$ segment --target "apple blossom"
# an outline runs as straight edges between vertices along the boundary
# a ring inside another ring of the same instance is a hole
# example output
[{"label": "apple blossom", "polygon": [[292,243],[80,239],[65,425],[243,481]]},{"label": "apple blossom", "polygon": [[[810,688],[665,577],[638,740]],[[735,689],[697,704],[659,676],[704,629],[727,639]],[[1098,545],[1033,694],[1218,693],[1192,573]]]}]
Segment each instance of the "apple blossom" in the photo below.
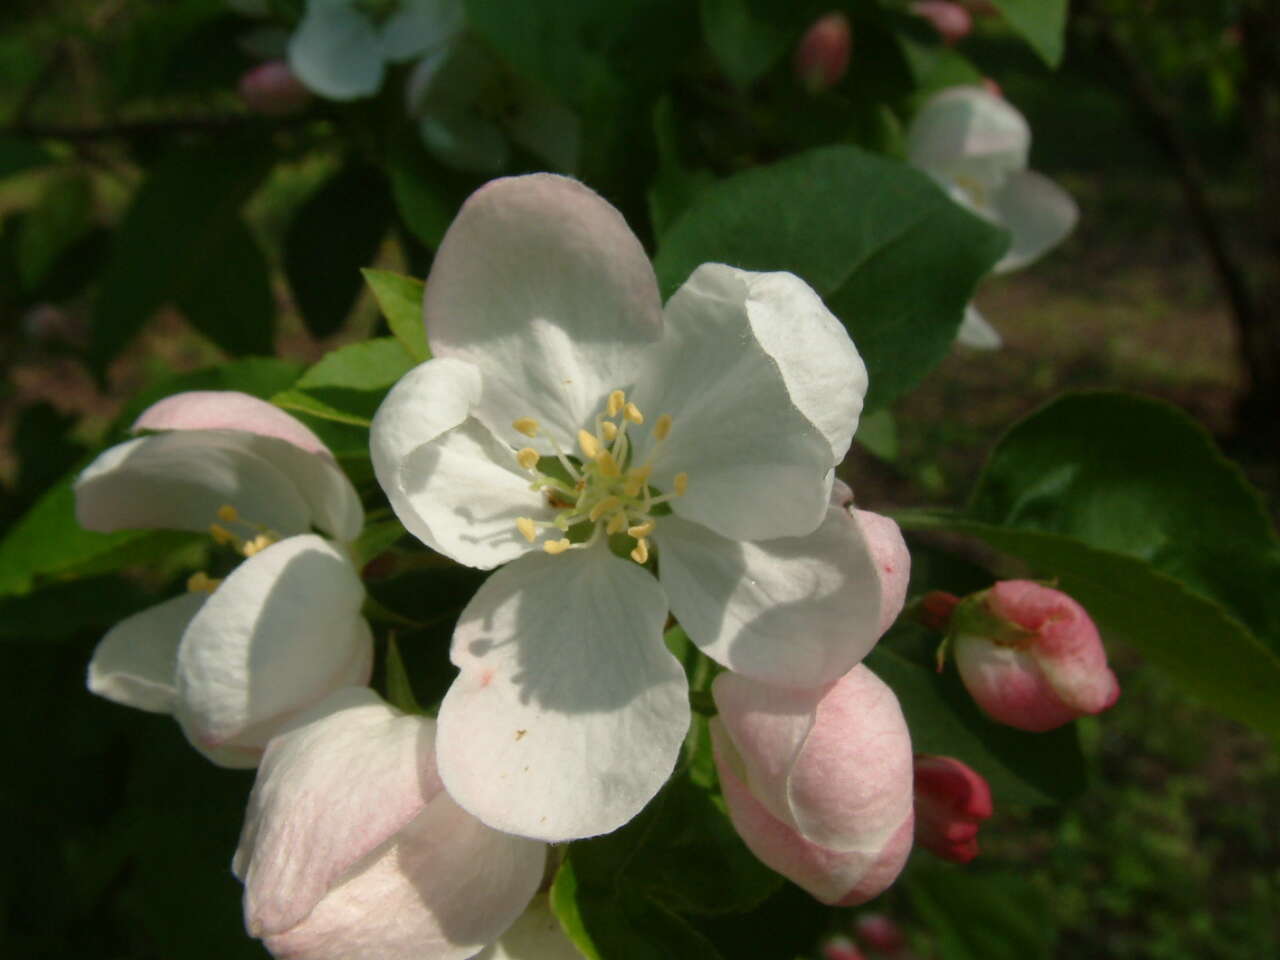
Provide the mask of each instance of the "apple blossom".
[{"label": "apple blossom", "polygon": [[755,274],[716,264],[702,265],[662,309],[652,267],[617,211],[576,180],[544,174],[493,181],[470,197],[442,241],[427,282],[423,313],[434,358],[411,371],[392,389],[373,421],[371,447],[377,477],[406,528],[434,550],[479,569],[510,563],[484,584],[459,618],[450,654],[461,671],[440,707],[440,774],[458,803],[494,828],[552,841],[611,831],[637,813],[670,775],[689,722],[686,676],[661,639],[668,608],[704,653],[736,671],[778,683],[809,687],[831,682],[855,665],[878,639],[879,587],[869,550],[846,511],[827,505],[834,469],[848,448],[865,388],[865,369],[847,334],[813,291],[790,273]]},{"label": "apple blossom", "polygon": [[916,0],[908,6],[911,13],[929,22],[947,45],[953,45],[968,35],[972,29],[972,19],[968,10],[960,4],[949,0]]},{"label": "apple blossom", "polygon": [[1035,733],[1055,728],[1082,715],[1099,713],[1113,705],[1120,694],[1118,682],[1107,664],[1106,653],[1096,627],[1082,606],[1063,592],[1032,581],[1010,579],[965,599],[952,614],[949,637],[962,681],[980,707],[994,720]]},{"label": "apple blossom", "polygon": [[238,86],[241,97],[249,108],[255,112],[267,116],[283,116],[298,112],[305,107],[311,96],[307,88],[303,86],[287,64],[281,60],[270,60],[247,71],[241,76]]},{"label": "apple blossom", "polygon": [[915,759],[915,799],[916,839],[919,844],[941,858],[959,863],[968,863],[976,857],[979,851],[977,836],[980,823],[992,815],[993,807],[989,786],[983,777],[967,765],[952,757],[919,754]]},{"label": "apple blossom", "polygon": [[715,678],[712,691],[719,713],[710,724],[716,766],[732,822],[748,847],[765,863],[826,904],[855,905],[876,896],[894,882],[912,846],[912,754],[907,726],[894,692],[863,665],[858,665],[830,685],[807,689],[774,687],[726,671]]},{"label": "apple blossom", "polygon": [[[354,489],[319,438],[297,420],[272,405],[242,393],[208,391],[173,395],[147,408],[134,424],[134,431],[158,431],[109,448],[83,470],[75,484],[77,519],[87,529],[102,531],[151,528],[205,531],[239,563],[219,580],[199,572],[190,579],[187,592],[127,618],[110,630],[97,647],[88,669],[88,688],[106,698],[145,710],[174,714],[191,742],[215,762],[230,766],[253,766],[270,736],[292,713],[341,686],[366,682],[372,665],[371,632],[360,613],[365,591],[341,543],[356,538],[364,515]],[[332,540],[310,532],[315,527]]]},{"label": "apple blossom", "polygon": [[794,56],[794,67],[796,75],[807,90],[813,93],[818,93],[837,84],[847,71],[850,59],[852,42],[851,26],[847,15],[837,11],[822,16],[809,27],[798,42]]},{"label": "apple blossom", "polygon": [[243,883],[246,928],[282,960],[458,960],[474,956],[518,919],[543,879],[546,845],[491,830],[461,809],[444,790],[436,770],[434,720],[401,714],[367,688],[347,687],[310,709],[267,745],[250,799],[233,869]]},{"label": "apple blossom", "polygon": [[[1079,212],[1070,195],[1048,178],[1026,168],[1031,138],[1029,126],[1020,112],[1005,100],[976,85],[949,88],[929,98],[914,117],[907,132],[907,152],[910,163],[934,178],[954,201],[1010,232],[1011,247],[992,270],[997,275],[1024,267],[1058,244],[1074,227]],[[999,335],[972,304],[968,304],[958,336],[960,342],[973,347],[991,349],[1001,346]]]}]

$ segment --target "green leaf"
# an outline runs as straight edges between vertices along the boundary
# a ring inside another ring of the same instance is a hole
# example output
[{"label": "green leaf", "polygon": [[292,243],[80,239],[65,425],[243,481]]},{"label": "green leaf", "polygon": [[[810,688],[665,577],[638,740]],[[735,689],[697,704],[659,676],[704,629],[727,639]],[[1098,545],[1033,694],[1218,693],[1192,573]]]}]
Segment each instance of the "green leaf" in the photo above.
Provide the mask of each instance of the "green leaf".
[{"label": "green leaf", "polygon": [[415,696],[409,676],[397,644],[394,633],[388,636],[385,668],[387,700],[393,706],[406,713],[420,715],[425,713]]},{"label": "green leaf", "polygon": [[421,280],[389,271],[366,268],[362,272],[392,333],[415,361],[423,362],[430,358],[430,351],[427,343],[422,308],[424,285]]},{"label": "green leaf", "polygon": [[929,927],[941,960],[1034,960],[1051,957],[1055,934],[1052,912],[1043,894],[1023,876],[1007,873],[987,873],[973,868],[941,863],[918,855],[900,883],[921,920]]},{"label": "green leaf", "polygon": [[687,208],[702,190],[716,181],[709,170],[686,168],[681,157],[680,144],[680,128],[671,97],[667,96],[658,101],[653,110],[653,132],[658,155],[658,167],[648,191],[648,206],[650,218],[659,234],[664,233]]},{"label": "green leaf", "polygon": [[1000,11],[1010,26],[1023,37],[1048,66],[1057,67],[1062,59],[1068,4],[1067,0],[993,0],[994,4]]},{"label": "green leaf", "polygon": [[982,523],[953,515],[915,513],[894,515],[906,530],[942,530],[978,537],[996,549],[1024,560],[1036,576],[1056,579],[1059,587],[1079,601],[1095,621],[1105,640],[1126,642],[1142,653],[1150,663],[1167,671],[1172,679],[1211,708],[1273,736],[1280,737],[1280,703],[1274,693],[1280,686],[1280,658],[1220,605],[1138,559],[1099,549],[1067,536]]},{"label": "green leaf", "polygon": [[38,203],[23,223],[17,246],[17,263],[24,289],[30,292],[36,290],[49,274],[62,254],[84,238],[92,228],[93,191],[90,179],[82,172],[70,171],[46,179]]},{"label": "green leaf", "polygon": [[38,143],[12,136],[0,136],[0,180],[32,168],[52,163],[54,158],[45,147]]},{"label": "green leaf", "polygon": [[882,407],[921,378],[947,354],[973,288],[1004,250],[1008,236],[952,203],[927,177],[905,165],[848,145],[808,151],[775,164],[743,172],[706,189],[660,241],[655,266],[664,295],[670,295],[701,262],[721,262],[752,270],[793,272],[808,282],[847,327],[867,365],[870,377],[868,408]]},{"label": "green leaf", "polygon": [[406,131],[393,142],[388,159],[388,167],[395,206],[401,218],[412,234],[429,248],[436,249],[464,200],[478,185],[473,177],[445,167],[428,154],[414,132]]},{"label": "green leaf", "polygon": [[284,242],[284,265],[289,284],[309,332],[318,337],[328,336],[340,328],[349,315],[361,288],[360,269],[373,260],[394,216],[386,178],[377,169],[355,162],[342,168],[308,197],[289,225]]},{"label": "green leaf", "polygon": [[1053,401],[1012,428],[996,447],[981,477],[968,512],[973,519],[999,525],[1068,536],[1096,548],[1138,559],[1224,605],[1276,651],[1280,650],[1280,542],[1262,500],[1237,467],[1218,452],[1207,432],[1173,405],[1124,393],[1075,394]]},{"label": "green leaf", "polygon": [[274,304],[262,255],[240,219],[239,209],[270,166],[270,155],[261,144],[232,138],[171,151],[154,168],[135,196],[116,235],[94,309],[90,359],[100,371],[164,303],[177,302],[188,313],[189,319],[218,345],[234,353],[271,353],[273,337]]},{"label": "green leaf", "polygon": [[407,532],[397,519],[392,518],[368,523],[353,545],[354,561],[357,568],[361,568],[397,542]]},{"label": "green leaf", "polygon": [[1074,724],[1047,733],[1031,734],[991,721],[977,708],[952,667],[938,675],[933,662],[933,652],[939,638],[909,624],[896,626],[865,661],[868,667],[893,688],[906,715],[915,752],[958,757],[986,777],[999,800],[1023,803],[1064,802],[1078,796],[1085,787],[1086,771]]},{"label": "green leaf", "polygon": [[896,461],[899,451],[899,444],[897,426],[891,411],[883,408],[860,418],[855,440],[877,457],[888,462]]},{"label": "green leaf", "polygon": [[795,38],[795,32],[759,16],[747,0],[699,0],[701,23],[708,44],[725,74],[737,87],[746,88],[772,66],[788,49]]},{"label": "green leaf", "polygon": [[106,629],[155,600],[135,583],[117,576],[104,576],[58,583],[19,596],[0,596],[0,639],[12,642],[38,642],[65,639],[87,629]]},{"label": "green leaf", "polygon": [[293,387],[276,395],[272,400],[279,406],[337,422],[367,427],[386,393],[415,363],[405,347],[394,338],[386,337],[357,343],[335,350],[306,371]]}]

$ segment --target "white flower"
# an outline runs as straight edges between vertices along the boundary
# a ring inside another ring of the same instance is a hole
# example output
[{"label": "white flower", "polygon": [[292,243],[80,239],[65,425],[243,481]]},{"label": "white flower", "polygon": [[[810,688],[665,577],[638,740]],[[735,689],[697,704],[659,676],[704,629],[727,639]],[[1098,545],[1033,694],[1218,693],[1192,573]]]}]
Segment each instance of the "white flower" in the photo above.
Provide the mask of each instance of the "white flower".
[{"label": "white flower", "polygon": [[363,526],[363,513],[355,491],[320,440],[304,425],[267,402],[236,392],[192,392],[169,397],[148,408],[134,425],[134,430],[160,431],[109,448],[82,472],[75,485],[77,518],[84,528],[101,531],[148,528],[208,531],[236,564],[221,580],[200,572],[191,578],[187,592],[119,622],[98,645],[87,672],[91,691],[125,705],[175,715],[191,742],[217,764],[252,767],[269,737],[291,714],[342,686],[367,682],[372,662],[371,630],[360,614],[364,590],[344,548],[310,532],[313,527],[338,541],[352,541]]},{"label": "white flower", "polygon": [[544,877],[546,845],[490,829],[462,810],[446,793],[436,772],[434,720],[401,714],[367,688],[338,690],[269,743],[255,782],[233,868],[245,884],[244,909],[247,928],[276,956],[297,960],[463,960],[491,944],[519,918]]},{"label": "white flower", "polygon": [[358,0],[308,0],[305,15],[288,43],[288,61],[294,73],[312,91],[331,100],[351,100],[374,95],[381,88],[386,63],[410,61],[447,47],[463,27],[463,12],[460,0],[399,0],[391,5],[390,14],[380,21],[373,19]]},{"label": "white flower", "polygon": [[[402,523],[426,544],[466,565],[487,568],[510,562],[483,585],[459,618],[450,655],[461,671],[440,707],[439,763],[444,784],[461,805],[496,829],[553,841],[608,832],[628,820],[655,794],[672,770],[689,721],[685,674],[661,639],[669,608],[702,651],[735,671],[781,685],[816,686],[841,676],[864,656],[878,636],[879,588],[871,556],[852,516],[827,502],[834,470],[849,446],[865,390],[866,371],[848,336],[813,291],[792,274],[755,274],[716,264],[702,265],[662,309],[650,262],[616,210],[575,180],[544,174],[493,181],[468,199],[441,244],[426,287],[424,318],[435,357],[397,383],[375,418],[370,441],[376,473]],[[645,566],[657,557],[656,580]]]},{"label": "white flower", "polygon": [[[914,117],[907,133],[908,161],[935,179],[956,202],[1010,232],[1011,247],[992,270],[997,276],[1026,266],[1062,241],[1073,229],[1079,212],[1071,196],[1047,177],[1027,169],[1031,133],[1023,114],[1002,98],[980,87],[961,86],[947,89],[931,97]],[[1000,347],[1001,338],[972,304],[968,304],[958,338],[965,345],[988,349]]]}]

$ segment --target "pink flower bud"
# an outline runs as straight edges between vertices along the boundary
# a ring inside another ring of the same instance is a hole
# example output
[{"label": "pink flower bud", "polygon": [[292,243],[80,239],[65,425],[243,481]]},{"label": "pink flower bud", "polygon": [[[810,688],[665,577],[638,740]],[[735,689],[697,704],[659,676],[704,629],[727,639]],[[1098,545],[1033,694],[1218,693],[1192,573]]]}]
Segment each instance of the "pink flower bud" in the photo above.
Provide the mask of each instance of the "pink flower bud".
[{"label": "pink flower bud", "polygon": [[835,85],[844,76],[849,64],[852,39],[850,22],[844,13],[832,12],[816,20],[803,35],[796,48],[794,62],[796,75],[806,89],[813,93],[819,93]]},{"label": "pink flower bud", "polygon": [[895,880],[910,851],[913,830],[911,745],[905,721],[893,691],[861,664],[830,685],[809,689],[776,688],[726,671],[716,678],[712,691],[720,714],[711,723],[714,756],[730,816],[740,836],[757,857],[825,903],[852,906],[877,896]]},{"label": "pink flower bud", "polygon": [[[856,918],[855,927],[858,937],[874,951],[884,954],[895,954],[905,946],[906,939],[902,931],[890,917],[881,913],[865,913]],[[917,813],[917,834],[919,831],[919,822]]]},{"label": "pink flower bud", "polygon": [[969,34],[972,28],[972,20],[969,11],[958,3],[945,0],[918,0],[910,5],[910,12],[917,16],[930,22],[946,44],[952,45]]},{"label": "pink flower bud", "polygon": [[852,940],[846,937],[838,936],[828,940],[821,946],[823,960],[866,960],[865,955]]},{"label": "pink flower bud", "polygon": [[1035,733],[1052,729],[1082,715],[1099,713],[1113,705],[1120,694],[1117,680],[1107,665],[1106,654],[1094,622],[1077,602],[1062,592],[1028,580],[1004,581],[965,600],[952,617],[952,638],[955,659],[963,682],[980,707],[994,720]]},{"label": "pink flower bud", "polygon": [[298,112],[306,106],[311,95],[284,60],[271,60],[263,63],[245,72],[239,80],[239,93],[252,112],[267,116],[283,116]]},{"label": "pink flower bud", "polygon": [[960,601],[955,595],[942,591],[931,591],[922,597],[917,614],[918,620],[925,626],[935,631],[944,633],[948,630],[952,614]]},{"label": "pink flower bud", "polygon": [[903,609],[910,575],[910,556],[898,525],[886,516],[850,507],[850,513],[858,525],[870,552],[879,582],[881,595],[879,629],[881,635],[889,629]]},{"label": "pink flower bud", "polygon": [[1001,87],[997,81],[988,76],[983,76],[981,82],[982,87],[990,94],[995,97],[1003,98],[1003,92]]},{"label": "pink flower bud", "polygon": [[980,822],[992,816],[993,806],[989,786],[984,778],[965,764],[954,758],[921,754],[915,757],[915,788],[916,840],[924,847],[941,858],[959,863],[968,863],[979,854],[977,835]]}]

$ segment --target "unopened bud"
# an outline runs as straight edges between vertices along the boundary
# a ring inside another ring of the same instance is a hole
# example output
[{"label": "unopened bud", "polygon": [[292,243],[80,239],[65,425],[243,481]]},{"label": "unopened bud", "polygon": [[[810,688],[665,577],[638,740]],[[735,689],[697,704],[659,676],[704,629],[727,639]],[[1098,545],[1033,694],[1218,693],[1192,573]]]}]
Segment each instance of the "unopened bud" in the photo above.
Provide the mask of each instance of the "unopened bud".
[{"label": "unopened bud", "polygon": [[906,945],[906,937],[896,923],[884,913],[865,913],[858,916],[855,922],[855,930],[860,940],[877,953],[892,955],[896,953]]},{"label": "unopened bud", "polygon": [[844,13],[832,11],[814,22],[803,35],[796,48],[794,62],[796,76],[808,91],[817,94],[837,84],[847,71],[850,59],[852,37],[850,21]]},{"label": "unopened bud", "polygon": [[959,863],[968,863],[979,854],[977,835],[980,823],[992,815],[993,807],[989,786],[982,776],[960,761],[951,757],[920,754],[915,756],[915,830],[917,843],[941,858]]},{"label": "unopened bud", "polygon": [[284,60],[272,60],[244,72],[239,81],[239,93],[252,112],[267,116],[283,116],[298,112],[305,107],[311,96]]},{"label": "unopened bud", "polygon": [[837,936],[826,941],[821,947],[823,960],[866,960],[865,955],[849,937]]},{"label": "unopened bud", "polygon": [[953,45],[972,31],[972,19],[968,10],[960,4],[949,0],[918,0],[910,5],[911,13],[929,22],[947,45]]},{"label": "unopened bud", "polygon": [[931,591],[921,598],[917,612],[917,618],[921,624],[937,632],[946,633],[949,627],[952,614],[961,600],[954,595],[943,591]]}]

